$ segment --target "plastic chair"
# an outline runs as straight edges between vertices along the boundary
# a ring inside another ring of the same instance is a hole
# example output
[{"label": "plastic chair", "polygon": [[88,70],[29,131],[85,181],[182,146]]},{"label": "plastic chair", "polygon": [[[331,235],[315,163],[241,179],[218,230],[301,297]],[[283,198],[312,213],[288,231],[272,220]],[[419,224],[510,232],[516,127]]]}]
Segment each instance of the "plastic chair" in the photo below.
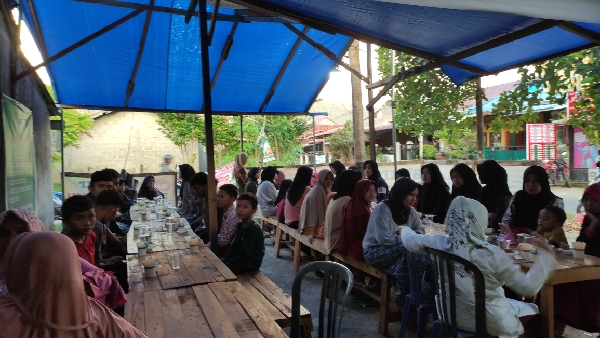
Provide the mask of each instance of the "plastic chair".
[{"label": "plastic chair", "polygon": [[408,262],[409,272],[410,294],[406,295],[403,312],[401,326],[398,338],[404,338],[408,322],[409,313],[411,305],[417,309],[418,318],[417,321],[417,337],[419,338],[424,337],[429,314],[433,313],[435,309],[434,304],[425,303],[422,298],[421,291],[421,281],[423,276],[419,276],[417,271],[415,254],[407,251],[407,255],[406,258]]},{"label": "plastic chair", "polygon": [[[436,303],[438,312],[442,317],[433,323],[432,334],[432,338],[441,337],[442,332],[453,337],[492,337],[487,333],[486,319],[485,296],[485,280],[483,274],[473,263],[453,254],[446,252],[430,248],[425,248],[426,252],[430,255],[434,272],[434,278],[436,285]],[[470,274],[474,281],[475,311],[475,333],[457,329],[456,306],[455,265],[462,265],[465,271]]]},{"label": "plastic chair", "polygon": [[[327,338],[335,338],[339,335],[339,331],[341,326],[343,307],[353,285],[353,276],[349,269],[339,263],[323,261],[313,262],[302,267],[295,276],[292,288],[292,313],[290,338],[299,338],[301,329],[300,322],[300,299],[301,283],[304,275],[321,269],[324,273],[319,311],[319,318],[318,337],[323,338],[325,333]],[[347,286],[343,297],[340,297],[340,293],[342,281],[346,282]],[[325,314],[325,300],[329,298],[327,314]],[[337,320],[339,303],[341,303],[341,307],[339,311],[339,321]],[[327,316],[327,324],[325,327],[325,316]]]}]

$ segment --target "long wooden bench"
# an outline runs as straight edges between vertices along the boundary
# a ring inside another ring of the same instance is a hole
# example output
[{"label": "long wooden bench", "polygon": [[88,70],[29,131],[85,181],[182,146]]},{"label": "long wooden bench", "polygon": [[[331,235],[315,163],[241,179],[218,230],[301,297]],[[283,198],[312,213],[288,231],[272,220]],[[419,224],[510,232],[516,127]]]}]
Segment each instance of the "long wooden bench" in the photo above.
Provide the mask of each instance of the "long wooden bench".
[{"label": "long wooden bench", "polygon": [[[268,313],[269,317],[274,319],[277,324],[282,328],[291,327],[292,307],[292,301],[291,296],[286,293],[274,283],[259,271],[238,275],[238,282],[256,299],[263,309]],[[301,337],[306,338],[310,338],[313,327],[311,313],[301,305],[300,311]]]},{"label": "long wooden bench", "polygon": [[325,249],[323,240],[319,239],[314,239],[312,243],[308,242],[308,237],[301,234],[295,229],[291,228],[285,224],[279,222],[273,217],[268,218],[262,218],[264,222],[268,222],[276,227],[276,235],[274,249],[275,256],[279,258],[279,253],[281,246],[283,233],[287,233],[290,236],[295,239],[294,256],[294,262],[293,266],[294,272],[297,272],[300,266],[301,255],[300,244],[308,245],[312,250],[325,254],[328,260],[337,261],[353,267],[381,280],[381,286],[377,293],[372,289],[355,285],[354,288],[367,294],[376,300],[380,302],[379,311],[378,333],[385,336],[388,334],[388,323],[398,321],[400,317],[397,311],[392,311],[392,307],[397,308],[391,304],[391,276],[385,272],[375,268],[364,262],[358,261],[349,256],[345,256],[337,252],[327,253]]}]

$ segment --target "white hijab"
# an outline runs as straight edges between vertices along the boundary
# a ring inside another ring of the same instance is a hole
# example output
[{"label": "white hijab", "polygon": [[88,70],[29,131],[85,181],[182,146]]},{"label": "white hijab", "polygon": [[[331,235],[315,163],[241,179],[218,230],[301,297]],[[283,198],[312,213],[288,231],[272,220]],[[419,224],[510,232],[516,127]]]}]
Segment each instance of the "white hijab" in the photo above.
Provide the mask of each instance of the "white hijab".
[{"label": "white hijab", "polygon": [[449,244],[453,253],[465,259],[470,260],[470,252],[476,248],[483,248],[490,249],[490,245],[486,240],[484,229],[487,225],[488,219],[488,213],[486,207],[477,201],[461,196],[457,196],[450,204],[445,221],[447,235]]},{"label": "white hijab", "polygon": [[301,207],[298,230],[301,231],[305,228],[324,224],[327,205],[327,198],[328,190],[323,186],[323,182],[328,174],[332,172],[328,169],[322,169],[318,175],[318,182],[305,197]]}]

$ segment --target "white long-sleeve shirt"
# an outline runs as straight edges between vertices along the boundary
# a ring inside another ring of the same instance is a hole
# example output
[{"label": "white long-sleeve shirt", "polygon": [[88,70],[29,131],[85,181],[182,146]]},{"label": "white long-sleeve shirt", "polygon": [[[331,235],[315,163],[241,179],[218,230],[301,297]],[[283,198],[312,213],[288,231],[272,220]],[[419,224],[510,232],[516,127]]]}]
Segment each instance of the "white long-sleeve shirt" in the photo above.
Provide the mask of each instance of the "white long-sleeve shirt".
[{"label": "white long-sleeve shirt", "polygon": [[277,207],[275,203],[277,196],[277,191],[273,183],[268,181],[264,181],[258,186],[257,193],[257,197],[259,204],[259,211],[262,216],[266,218],[275,215]]}]

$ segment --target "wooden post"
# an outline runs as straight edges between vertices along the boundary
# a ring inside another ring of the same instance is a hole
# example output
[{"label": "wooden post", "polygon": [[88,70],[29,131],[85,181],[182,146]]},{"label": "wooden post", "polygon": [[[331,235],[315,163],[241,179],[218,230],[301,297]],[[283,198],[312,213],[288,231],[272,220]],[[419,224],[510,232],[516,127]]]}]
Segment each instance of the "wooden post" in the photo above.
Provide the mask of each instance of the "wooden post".
[{"label": "wooden post", "polygon": [[208,178],[208,191],[209,235],[211,237],[218,232],[217,208],[216,201],[216,190],[215,165],[212,111],[211,92],[211,84],[209,64],[208,43],[206,0],[199,0],[199,15],[202,71],[203,96],[204,104],[205,129],[206,139],[207,170]]},{"label": "wooden post", "polygon": [[[354,136],[354,153],[356,165],[361,169],[366,157],[365,146],[365,137],[363,121],[362,89],[361,85],[361,81],[356,75],[351,75],[352,93],[353,118]],[[349,50],[350,67],[360,72],[359,49],[359,40],[354,40]]]},{"label": "wooden post", "polygon": [[484,148],[485,144],[484,135],[484,122],[482,106],[483,95],[483,91],[481,87],[481,78],[477,78],[476,81],[476,125],[477,147],[477,160],[484,160]]},{"label": "wooden post", "polygon": [[[375,125],[374,106],[372,106],[368,109],[369,117],[369,140],[370,160],[376,160],[376,138]],[[369,83],[371,83],[373,78],[372,74],[371,53],[371,44],[367,42],[367,76],[369,79]],[[368,88],[368,97],[369,103],[373,98],[373,90]]]},{"label": "wooden post", "polygon": [[244,150],[244,141],[243,124],[243,115],[240,115],[240,141],[241,151],[243,154]]}]

